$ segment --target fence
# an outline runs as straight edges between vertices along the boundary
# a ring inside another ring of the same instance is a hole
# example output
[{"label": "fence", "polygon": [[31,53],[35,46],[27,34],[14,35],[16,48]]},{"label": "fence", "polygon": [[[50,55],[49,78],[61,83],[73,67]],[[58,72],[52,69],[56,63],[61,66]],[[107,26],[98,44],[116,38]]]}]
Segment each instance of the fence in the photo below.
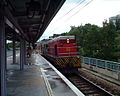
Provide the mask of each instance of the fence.
[{"label": "fence", "polygon": [[83,57],[82,60],[84,64],[88,64],[89,65],[98,67],[109,70],[116,72],[119,72],[120,74],[120,63],[118,62],[109,61],[105,60],[97,59],[95,58]]}]

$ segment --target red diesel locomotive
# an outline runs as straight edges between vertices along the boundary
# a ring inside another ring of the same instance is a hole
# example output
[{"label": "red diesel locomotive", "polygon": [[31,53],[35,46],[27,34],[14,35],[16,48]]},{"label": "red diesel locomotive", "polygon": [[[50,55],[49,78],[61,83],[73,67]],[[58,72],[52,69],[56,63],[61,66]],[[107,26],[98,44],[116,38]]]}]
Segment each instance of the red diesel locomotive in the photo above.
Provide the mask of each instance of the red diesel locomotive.
[{"label": "red diesel locomotive", "polygon": [[70,72],[77,70],[80,66],[81,68],[81,59],[78,52],[78,49],[76,41],[75,36],[60,36],[55,38],[42,41],[41,44],[42,55],[44,56],[51,61],[54,62],[54,65],[59,68],[65,72],[69,72],[72,71]]}]

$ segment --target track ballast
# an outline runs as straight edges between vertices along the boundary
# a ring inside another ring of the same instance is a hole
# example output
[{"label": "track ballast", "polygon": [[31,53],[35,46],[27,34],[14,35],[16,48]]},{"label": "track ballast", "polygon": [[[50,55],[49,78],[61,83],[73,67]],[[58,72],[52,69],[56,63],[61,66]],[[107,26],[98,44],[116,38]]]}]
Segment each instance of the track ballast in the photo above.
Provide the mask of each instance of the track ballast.
[{"label": "track ballast", "polygon": [[86,95],[84,96],[112,96],[112,94],[111,94],[103,89],[104,88],[101,88],[90,81],[83,77],[77,74],[70,74],[72,75],[67,75],[67,78],[82,92],[84,92],[82,93]]}]

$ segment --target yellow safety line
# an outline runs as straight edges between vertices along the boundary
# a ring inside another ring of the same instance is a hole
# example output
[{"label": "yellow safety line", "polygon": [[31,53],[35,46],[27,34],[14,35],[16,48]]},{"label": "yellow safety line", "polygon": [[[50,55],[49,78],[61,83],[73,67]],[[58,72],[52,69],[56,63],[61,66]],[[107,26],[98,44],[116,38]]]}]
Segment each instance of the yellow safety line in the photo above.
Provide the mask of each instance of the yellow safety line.
[{"label": "yellow safety line", "polygon": [[52,89],[49,82],[46,77],[45,72],[44,74],[43,68],[40,68],[40,69],[42,73],[42,75],[44,79],[47,89],[49,96],[54,96]]},{"label": "yellow safety line", "polygon": [[15,86],[18,87],[33,87],[33,85],[22,85],[20,86]]}]

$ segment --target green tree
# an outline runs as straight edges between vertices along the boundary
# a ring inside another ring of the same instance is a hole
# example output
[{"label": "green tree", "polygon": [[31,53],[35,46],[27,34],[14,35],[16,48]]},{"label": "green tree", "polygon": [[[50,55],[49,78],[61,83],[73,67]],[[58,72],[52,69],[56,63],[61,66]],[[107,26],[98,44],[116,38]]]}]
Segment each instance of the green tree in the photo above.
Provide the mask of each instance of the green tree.
[{"label": "green tree", "polygon": [[[92,57],[96,56],[97,51],[99,47],[98,46],[99,36],[98,36],[100,28],[98,26],[89,24],[85,24],[83,27],[82,25],[77,27],[73,26],[71,26],[71,30],[65,35],[74,35],[78,38],[77,39],[78,46],[81,46],[80,51],[81,55],[86,56]],[[98,39],[93,39],[96,38]]]},{"label": "green tree", "polygon": [[[12,49],[13,47],[13,42],[9,42],[11,43],[7,43],[7,49]],[[16,49],[19,49],[20,47],[20,42],[16,42],[15,45],[16,43]]]},{"label": "green tree", "polygon": [[100,50],[101,48],[100,52],[100,54],[101,52],[100,57],[104,59],[111,60],[114,58],[113,55],[115,47],[116,41],[115,43],[115,39],[117,35],[116,36],[116,31],[115,27],[111,22],[109,23],[108,24],[106,20],[104,23],[103,21],[103,26],[100,31],[101,33],[102,38],[101,39],[102,42],[101,43]]},{"label": "green tree", "polygon": [[86,24],[83,29],[83,33],[84,31],[83,36],[83,41],[84,39],[83,45],[84,43],[83,48],[85,52],[85,55],[91,57],[96,57],[97,53],[98,54],[100,39],[101,37],[99,32],[100,28],[98,26],[89,24]]},{"label": "green tree", "polygon": [[98,27],[100,26],[89,24],[85,24],[83,27],[83,25],[76,27],[75,26],[71,26],[71,30],[68,32],[60,34],[63,35],[75,35],[77,39],[78,46],[82,46],[81,47],[79,50],[81,55],[84,56],[93,57],[102,59],[111,60],[117,60],[115,59],[120,58],[120,41],[117,40],[120,40],[120,32],[118,29],[117,33],[115,27],[111,22],[109,23],[106,21],[103,22],[103,27]]}]

